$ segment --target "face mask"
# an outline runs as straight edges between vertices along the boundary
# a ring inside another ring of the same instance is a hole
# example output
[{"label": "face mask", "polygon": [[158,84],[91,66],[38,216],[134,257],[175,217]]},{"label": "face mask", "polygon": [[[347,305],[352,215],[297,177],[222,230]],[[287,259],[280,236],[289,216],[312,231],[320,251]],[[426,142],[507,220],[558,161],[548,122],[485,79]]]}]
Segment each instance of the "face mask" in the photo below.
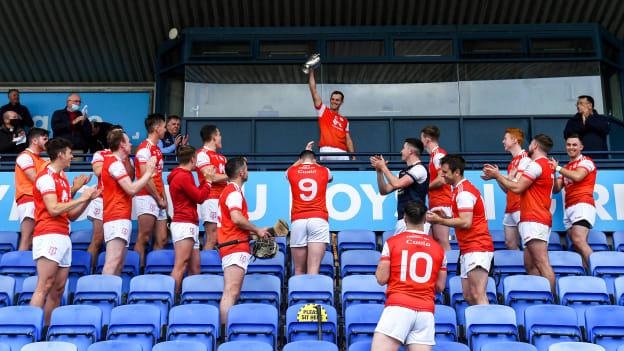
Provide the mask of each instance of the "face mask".
[{"label": "face mask", "polygon": [[70,108],[71,111],[75,112],[79,110],[80,109],[80,105],[76,104],[72,104]]}]

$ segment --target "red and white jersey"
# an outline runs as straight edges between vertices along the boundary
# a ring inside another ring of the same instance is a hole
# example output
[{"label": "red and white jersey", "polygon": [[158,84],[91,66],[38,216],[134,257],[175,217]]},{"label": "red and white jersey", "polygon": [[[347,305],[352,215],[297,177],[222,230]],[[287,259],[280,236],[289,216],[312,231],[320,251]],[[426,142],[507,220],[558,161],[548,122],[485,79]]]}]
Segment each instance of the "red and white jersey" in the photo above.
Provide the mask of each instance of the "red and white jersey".
[{"label": "red and white jersey", "polygon": [[57,202],[62,203],[66,203],[72,201],[71,192],[71,188],[64,172],[57,173],[48,165],[38,174],[35,180],[35,186],[33,190],[33,194],[35,205],[35,225],[33,237],[48,234],[58,234],[69,235],[70,231],[70,223],[67,212],[53,217],[48,211],[43,200],[43,196],[50,194],[56,194]]},{"label": "red and white jersey", "polygon": [[551,199],[554,177],[554,173],[550,166],[547,157],[539,157],[529,163],[522,176],[530,179],[533,183],[521,195],[520,222],[535,222],[543,224],[549,227],[552,227],[552,215],[550,211]]},{"label": "red and white jersey", "polygon": [[[228,183],[219,200],[219,210],[217,226],[217,239],[218,243],[223,243],[234,240],[249,240],[249,232],[241,229],[232,221],[230,211],[236,210],[240,211],[245,218],[248,219],[248,210],[246,202],[241,189],[236,183]],[[237,252],[250,252],[250,247],[248,242],[226,246],[218,250],[222,258],[230,254]]]},{"label": "red and white jersey", "polygon": [[454,218],[459,218],[460,212],[472,212],[472,225],[468,230],[455,227],[455,232],[460,250],[461,254],[473,252],[490,252],[494,251],[493,243],[488,226],[486,213],[482,197],[478,189],[466,179],[462,179],[457,185],[453,187],[452,198],[452,212]]},{"label": "red and white jersey", "polygon": [[286,171],[286,176],[290,184],[292,198],[291,221],[310,218],[320,218],[328,220],[328,213],[326,205],[326,196],[327,184],[333,179],[329,169],[315,163],[303,163],[299,165],[291,167]]},{"label": "red and white jersey", "polygon": [[435,300],[435,285],[440,271],[445,271],[447,264],[444,249],[430,236],[424,233],[415,231],[406,231],[390,237],[384,244],[380,260],[390,260],[390,276],[386,291],[386,301],[385,306],[398,306],[424,312],[434,312]]},{"label": "red and white jersey", "polygon": [[347,134],[349,134],[349,122],[345,117],[336,112],[331,111],[326,105],[322,104],[316,108],[318,113],[318,118],[320,130],[320,136],[319,147],[323,147],[327,146],[336,148],[347,151],[346,138]]},{"label": "red and white jersey", "polygon": [[[103,149],[105,150],[96,151],[93,155],[91,163],[92,166],[99,163],[103,163],[104,161],[104,157],[112,154],[112,151],[109,149]],[[98,183],[97,190],[102,189],[103,184],[102,183],[102,177],[100,172],[100,176],[98,178]],[[102,197],[102,195],[99,196]]]},{"label": "red and white jersey", "polygon": [[[206,183],[205,178],[201,172],[201,169],[205,167],[212,166],[215,168],[215,174],[221,175],[225,175],[225,166],[227,162],[226,157],[218,153],[214,150],[207,148],[205,146],[196,151],[197,156],[196,167],[200,187]],[[225,188],[227,184],[227,181],[217,183],[213,181],[210,192],[209,199],[218,199]]]},{"label": "red and white jersey", "polygon": [[[159,147],[151,142],[149,139],[145,139],[138,147],[135,158],[135,169],[136,179],[140,179],[141,175],[140,165],[145,165],[150,160],[151,156],[156,158],[156,164],[155,171],[152,177],[155,186],[161,196],[164,195],[164,186],[162,176],[164,162],[162,153]],[[150,195],[145,188],[135,195]]]},{"label": "red and white jersey", "polygon": [[33,202],[33,188],[34,184],[26,174],[27,170],[33,169],[37,175],[48,163],[46,160],[39,156],[39,154],[32,151],[31,149],[27,148],[26,150],[20,153],[16,159],[15,170],[15,200],[18,205],[28,202]]},{"label": "red and white jersey", "polygon": [[564,183],[564,200],[565,208],[581,203],[586,203],[595,206],[593,194],[596,180],[597,169],[592,159],[588,157],[580,154],[577,160],[568,163],[564,168],[570,170],[575,170],[579,168],[585,168],[588,172],[585,178],[579,182],[574,182],[573,180],[561,175]]},{"label": "red and white jersey", "polygon": [[[429,208],[442,207],[451,207],[451,186],[445,183],[443,186],[435,189],[429,189],[428,195],[429,197]],[[446,151],[438,146],[433,149],[430,154],[429,169],[430,181],[437,179],[441,166],[441,159],[448,154]]]},{"label": "red and white jersey", "polygon": [[[515,174],[515,178],[518,179],[522,174],[528,165],[532,161],[525,150],[521,150],[518,154],[513,157],[507,168],[508,175]],[[506,195],[506,206],[505,213],[512,213],[520,210],[520,195],[512,192],[508,191]]]},{"label": "red and white jersey", "polygon": [[103,221],[104,223],[116,220],[130,220],[132,209],[132,196],[126,193],[120,185],[119,182],[123,179],[129,176],[123,163],[114,153],[104,157],[103,165],[101,174],[101,178],[103,183]]}]

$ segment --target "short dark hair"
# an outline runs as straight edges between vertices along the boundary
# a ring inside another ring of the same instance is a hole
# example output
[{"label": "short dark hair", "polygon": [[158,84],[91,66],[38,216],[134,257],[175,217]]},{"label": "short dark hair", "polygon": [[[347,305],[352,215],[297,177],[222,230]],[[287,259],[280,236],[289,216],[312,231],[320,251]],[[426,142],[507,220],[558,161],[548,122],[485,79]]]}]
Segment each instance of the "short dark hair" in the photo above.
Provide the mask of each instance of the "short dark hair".
[{"label": "short dark hair", "polygon": [[123,130],[115,129],[116,130],[111,130],[107,135],[107,142],[109,147],[111,151],[117,151],[124,140],[126,134]]},{"label": "short dark hair", "polygon": [[463,157],[459,155],[454,154],[450,154],[445,156],[441,159],[441,165],[447,164],[452,173],[459,169],[461,175],[465,174],[464,173],[466,163]]},{"label": "short dark hair", "polygon": [[421,133],[435,141],[438,141],[440,136],[440,130],[437,126],[433,125],[432,125],[424,127],[421,131]]},{"label": "short dark hair", "polygon": [[201,128],[200,133],[200,135],[202,139],[203,142],[207,142],[211,141],[214,136],[217,132],[218,128],[214,125],[205,125]]},{"label": "short dark hair", "polygon": [[154,114],[150,114],[145,120],[145,127],[148,133],[149,133],[153,132],[156,126],[161,123],[165,123],[165,117],[161,114],[156,113]]},{"label": "short dark hair", "polygon": [[582,145],[582,139],[579,134],[575,133],[570,133],[572,134],[568,134],[565,139],[566,141],[571,138],[575,138],[580,140]]},{"label": "short dark hair", "polygon": [[35,127],[30,130],[27,137],[27,140],[29,144],[33,141],[32,140],[38,137],[47,136],[49,136],[49,131],[45,129]]},{"label": "short dark hair", "polygon": [[341,99],[344,103],[344,95],[341,91],[335,90],[337,91],[334,91],[330,94],[330,99],[331,97],[331,96],[336,95],[340,95],[341,97]]},{"label": "short dark hair", "polygon": [[15,88],[12,88],[8,90],[7,95],[9,95],[13,92],[15,92],[19,93],[19,90]]},{"label": "short dark hair", "polygon": [[239,171],[244,167],[246,166],[247,162],[245,158],[241,157],[235,157],[228,160],[225,167],[225,171],[228,178],[233,179],[237,176]]},{"label": "short dark hair", "polygon": [[316,159],[316,154],[311,150],[305,150],[301,152],[299,156],[300,159]]},{"label": "short dark hair", "polygon": [[552,148],[554,144],[552,140],[548,135],[542,134],[538,134],[532,139],[536,141],[540,148],[543,152],[548,153]]},{"label": "short dark hair", "polygon": [[578,96],[578,99],[585,99],[592,104],[592,107],[594,107],[594,100],[592,96],[586,95],[582,95]]},{"label": "short dark hair", "polygon": [[196,151],[196,150],[193,146],[187,145],[181,145],[177,147],[176,154],[179,164],[181,165],[189,163],[195,155]]},{"label": "short dark hair", "polygon": [[181,119],[180,116],[176,115],[169,115],[168,117],[167,115],[166,121],[169,122],[170,120],[174,120],[175,119],[179,120]]},{"label": "short dark hair", "polygon": [[427,211],[427,207],[424,203],[416,201],[408,201],[404,208],[404,216],[406,223],[414,225],[419,224],[423,224],[425,221],[425,216]]},{"label": "short dark hair", "polygon": [[406,138],[404,142],[408,144],[412,147],[416,149],[417,149],[417,154],[420,156],[422,153],[424,149],[424,146],[421,140],[414,138]]},{"label": "short dark hair", "polygon": [[61,153],[66,152],[64,151],[68,148],[72,149],[72,145],[70,141],[66,139],[61,137],[57,137],[49,140],[46,144],[46,149],[51,161],[55,161]]}]

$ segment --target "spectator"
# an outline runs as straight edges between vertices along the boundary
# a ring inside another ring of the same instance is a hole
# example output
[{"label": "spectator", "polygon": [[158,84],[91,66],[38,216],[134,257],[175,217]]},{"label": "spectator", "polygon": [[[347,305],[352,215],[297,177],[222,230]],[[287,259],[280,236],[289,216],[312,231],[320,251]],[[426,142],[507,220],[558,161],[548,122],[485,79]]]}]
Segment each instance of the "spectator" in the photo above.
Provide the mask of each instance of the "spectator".
[{"label": "spectator", "polygon": [[159,141],[158,146],[161,150],[162,153],[176,153],[176,148],[180,145],[188,145],[188,135],[184,136],[180,134],[180,117],[176,115],[172,115],[168,117],[166,123],[166,130],[164,138]]},{"label": "spectator", "polygon": [[8,93],[9,103],[5,105],[0,108],[0,115],[4,115],[5,112],[9,111],[13,111],[17,113],[21,122],[21,128],[30,128],[34,126],[33,120],[28,108],[20,103],[19,90],[15,89],[9,89]]},{"label": "spectator", "polygon": [[19,153],[26,149],[26,133],[20,126],[19,128],[20,123],[18,114],[13,111],[7,111],[2,115],[3,119],[2,127],[0,127],[0,153]]},{"label": "spectator", "polygon": [[67,98],[66,108],[55,111],[52,116],[51,125],[54,138],[62,137],[70,141],[73,146],[72,150],[76,152],[88,152],[89,148],[89,139],[92,138],[92,127],[90,121],[83,114],[80,110],[81,99],[78,94],[72,93]]},{"label": "spectator", "polygon": [[[564,140],[573,134],[578,134],[581,138],[584,148],[585,153],[589,155],[593,151],[608,151],[606,139],[610,130],[609,119],[598,114],[594,107],[594,100],[591,96],[585,95],[580,95],[577,101],[577,112],[575,116],[568,121],[564,130]],[[592,154],[592,158],[607,158],[607,155]]]},{"label": "spectator", "polygon": [[113,125],[107,122],[102,122],[91,120],[92,130],[91,132],[92,138],[89,139],[89,151],[91,154],[104,149],[108,149],[108,143],[106,138]]}]

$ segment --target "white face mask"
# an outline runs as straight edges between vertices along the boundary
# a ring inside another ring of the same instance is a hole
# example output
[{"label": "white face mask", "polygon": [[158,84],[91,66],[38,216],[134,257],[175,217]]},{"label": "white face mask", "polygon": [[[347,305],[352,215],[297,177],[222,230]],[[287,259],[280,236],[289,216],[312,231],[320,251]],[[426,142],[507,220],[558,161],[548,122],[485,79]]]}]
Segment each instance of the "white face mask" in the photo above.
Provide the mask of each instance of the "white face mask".
[{"label": "white face mask", "polygon": [[72,104],[70,108],[70,110],[74,112],[79,110],[80,109],[80,105],[76,104]]}]

